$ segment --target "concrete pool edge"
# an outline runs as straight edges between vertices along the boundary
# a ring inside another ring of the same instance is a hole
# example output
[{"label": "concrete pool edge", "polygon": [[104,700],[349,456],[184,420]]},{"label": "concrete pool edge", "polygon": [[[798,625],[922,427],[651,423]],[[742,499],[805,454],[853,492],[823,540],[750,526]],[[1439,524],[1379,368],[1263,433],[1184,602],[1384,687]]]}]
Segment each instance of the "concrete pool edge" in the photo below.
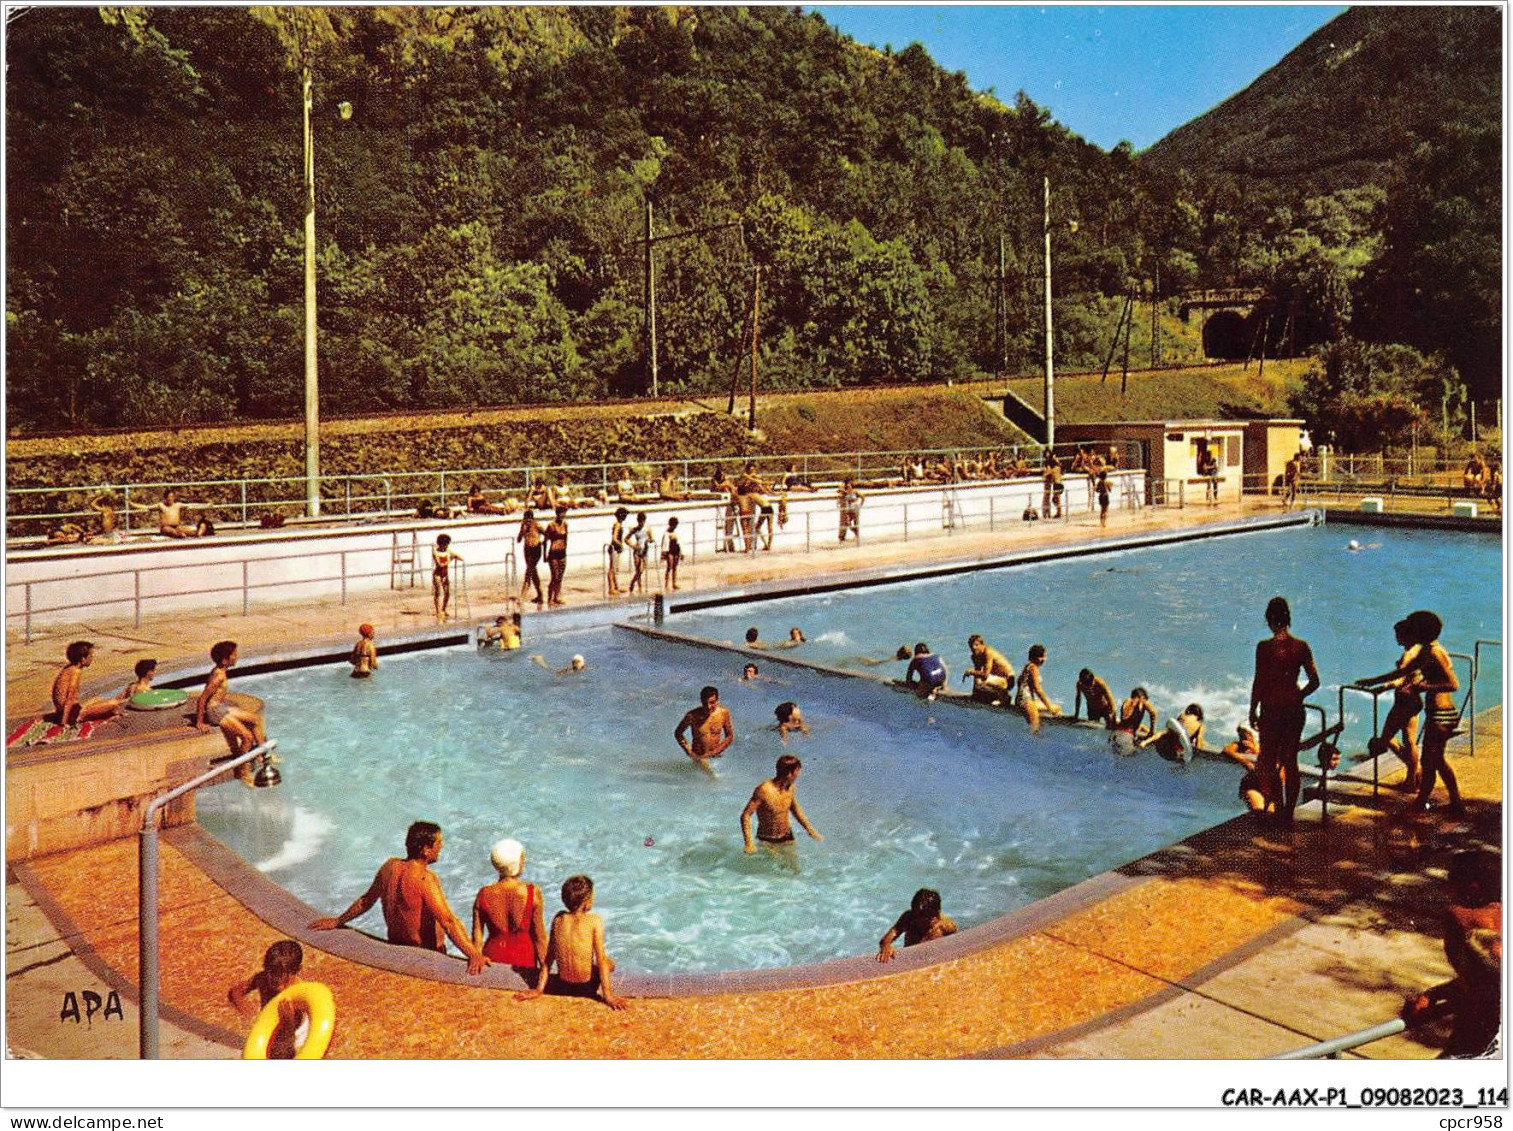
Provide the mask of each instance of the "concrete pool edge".
[{"label": "concrete pool edge", "polygon": [[1310,509],[1274,516],[1225,520],[1192,528],[1122,536],[1097,538],[1040,549],[1027,549],[945,561],[937,564],[880,567],[787,580],[753,583],[694,598],[665,600],[668,615],[736,604],[874,586],[1074,558],[1092,556],[1270,530],[1323,524],[1323,511]]}]

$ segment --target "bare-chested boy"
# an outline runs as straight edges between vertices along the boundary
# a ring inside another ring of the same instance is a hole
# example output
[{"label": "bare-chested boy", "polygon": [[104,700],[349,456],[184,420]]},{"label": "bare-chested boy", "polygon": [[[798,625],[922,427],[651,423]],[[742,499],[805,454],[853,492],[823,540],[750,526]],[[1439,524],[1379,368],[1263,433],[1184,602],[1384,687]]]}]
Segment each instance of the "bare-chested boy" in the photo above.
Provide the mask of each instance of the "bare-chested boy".
[{"label": "bare-chested boy", "polygon": [[787,745],[789,733],[801,733],[808,737],[810,731],[799,707],[795,702],[785,701],[775,708],[776,723],[775,728],[782,742]]},{"label": "bare-chested boy", "polygon": [[229,669],[236,663],[238,645],[233,641],[221,641],[213,645],[210,656],[215,665],[197,702],[195,724],[202,733],[212,725],[220,728],[234,757],[266,742],[263,720],[256,714],[225,702],[229,681]]},{"label": "bare-chested boy", "polygon": [[[611,973],[616,965],[605,951],[603,919],[591,911],[593,904],[593,883],[590,877],[581,874],[568,877],[560,893],[567,909],[553,918],[545,961],[540,967],[537,985],[532,990],[516,995],[517,1000],[528,1000],[549,992],[565,996],[599,998],[613,1010],[626,1009],[627,1001],[611,992]],[[554,964],[557,972],[548,973]]]},{"label": "bare-chested boy", "polygon": [[974,634],[969,637],[968,643],[973,667],[962,674],[964,679],[970,676],[973,680],[972,698],[995,705],[1006,705],[1015,679],[1015,672],[1009,661],[996,649],[986,644],[980,635]]},{"label": "bare-chested boy", "polygon": [[757,852],[748,824],[753,813],[757,818],[756,840],[772,846],[790,844],[795,840],[790,825],[790,813],[814,840],[823,840],[822,836],[809,823],[797,801],[794,791],[797,778],[801,771],[801,761],[796,756],[785,754],[777,759],[775,776],[757,786],[741,814],[740,823],[746,853]]},{"label": "bare-chested boy", "polygon": [[[704,764],[707,759],[721,756],[734,740],[733,723],[729,710],[719,704],[719,692],[714,686],[705,686],[700,693],[701,706],[686,713],[676,728],[674,734],[675,739],[686,754],[697,763]],[[684,738],[684,731],[690,731],[689,739]]]},{"label": "bare-chested boy", "polygon": [[125,698],[94,698],[80,703],[79,696],[83,669],[91,665],[95,645],[91,642],[75,641],[66,648],[67,664],[59,671],[52,686],[53,713],[48,720],[64,726],[70,726],[87,721],[113,718],[120,714],[125,702]]},{"label": "bare-chested boy", "polygon": [[406,859],[390,858],[380,867],[369,888],[339,916],[317,919],[308,925],[314,930],[334,930],[367,912],[375,902],[381,902],[389,942],[399,945],[412,946],[444,953],[447,936],[468,958],[467,973],[478,974],[492,962],[478,949],[446,901],[438,878],[430,867],[439,859],[444,839],[440,827],[432,822],[416,821],[406,831]]}]

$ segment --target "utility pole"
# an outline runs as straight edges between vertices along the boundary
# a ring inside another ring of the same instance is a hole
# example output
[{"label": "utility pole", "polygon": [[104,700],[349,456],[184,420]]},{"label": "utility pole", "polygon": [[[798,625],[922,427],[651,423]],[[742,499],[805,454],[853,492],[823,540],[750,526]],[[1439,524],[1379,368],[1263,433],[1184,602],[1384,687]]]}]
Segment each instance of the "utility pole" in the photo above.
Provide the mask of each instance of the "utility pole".
[{"label": "utility pole", "polygon": [[755,267],[752,329],[750,397],[748,411],[748,429],[755,430],[755,416],[758,358],[758,347],[760,300],[760,266]]},{"label": "utility pole", "polygon": [[1044,359],[1044,396],[1043,405],[1047,447],[1053,447],[1055,442],[1054,401],[1053,383],[1054,379],[1052,302],[1050,191],[1049,176],[1044,176],[1044,210],[1043,217],[1044,239],[1044,324],[1045,328]]},{"label": "utility pole", "polygon": [[646,218],[644,284],[645,331],[648,367],[647,372],[650,391],[653,398],[659,395],[656,330],[656,311],[653,236],[653,202],[648,198],[646,202]]},{"label": "utility pole", "polygon": [[1007,317],[1005,236],[1001,233],[998,240],[998,267],[995,310],[996,316],[998,368],[1000,379],[1007,373]]},{"label": "utility pole", "polygon": [[303,132],[306,205],[304,221],[305,258],[304,298],[305,330],[305,367],[304,378],[305,422],[305,468],[307,484],[307,508],[310,518],[320,515],[319,472],[319,414],[317,344],[315,191],[313,139],[310,119],[313,95],[311,70],[307,67],[303,69]]}]

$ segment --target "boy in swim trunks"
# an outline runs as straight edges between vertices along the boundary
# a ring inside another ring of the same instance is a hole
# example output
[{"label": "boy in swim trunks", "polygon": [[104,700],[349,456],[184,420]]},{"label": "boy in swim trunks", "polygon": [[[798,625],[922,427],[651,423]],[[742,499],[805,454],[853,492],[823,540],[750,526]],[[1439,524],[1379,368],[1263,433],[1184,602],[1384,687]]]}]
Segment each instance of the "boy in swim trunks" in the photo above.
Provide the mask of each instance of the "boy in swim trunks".
[{"label": "boy in swim trunks", "polygon": [[449,549],[451,538],[448,534],[443,533],[438,536],[432,551],[433,565],[433,600],[436,616],[442,620],[449,616],[448,610],[451,594],[449,574],[451,562],[464,560],[457,554]]},{"label": "boy in swim trunks", "polygon": [[[228,1002],[247,1020],[251,1020],[280,993],[301,981],[299,977],[304,953],[299,943],[292,940],[282,940],[269,946],[265,953],[261,969],[248,978],[229,987],[227,993]],[[295,1002],[281,1003],[279,1023],[269,1041],[267,1052],[268,1059],[293,1059],[308,1030],[308,1019],[303,1007]],[[258,997],[257,1009],[252,1009],[249,999],[255,992]]]},{"label": "boy in swim trunks", "polygon": [[814,840],[824,839],[808,821],[797,801],[794,791],[797,778],[801,771],[801,762],[796,756],[785,754],[777,759],[775,777],[759,784],[741,814],[740,823],[746,854],[757,852],[749,827],[750,816],[757,816],[757,839],[767,846],[792,845],[794,838],[789,821],[790,813]]},{"label": "boy in swim trunks", "polygon": [[679,588],[677,581],[678,566],[683,556],[680,541],[676,532],[679,524],[677,516],[669,519],[664,538],[663,558],[665,563],[664,574],[664,587],[675,590]]},{"label": "boy in swim trunks", "polygon": [[809,736],[809,729],[797,704],[791,701],[787,701],[774,708],[777,721],[775,728],[783,744],[787,745],[789,733],[797,732]]},{"label": "boy in swim trunks", "polygon": [[1073,719],[1078,719],[1082,701],[1086,699],[1088,711],[1087,719],[1092,722],[1103,722],[1110,730],[1116,726],[1116,710],[1111,690],[1105,681],[1095,675],[1090,669],[1084,668],[1079,673],[1075,690]]},{"label": "boy in swim trunks", "polygon": [[1004,706],[1015,679],[1015,673],[1011,664],[998,650],[987,645],[979,633],[969,636],[968,643],[973,667],[962,674],[963,681],[970,676],[973,680],[972,699],[997,706]]},{"label": "boy in swim trunks", "polygon": [[144,659],[137,662],[134,667],[134,681],[128,685],[119,698],[123,704],[128,703],[137,694],[152,690],[152,684],[158,663],[156,659]]},{"label": "boy in swim trunks", "polygon": [[[521,1001],[533,999],[547,992],[564,996],[599,998],[613,1010],[624,1010],[628,1002],[612,992],[610,975],[616,965],[605,951],[603,918],[593,912],[593,882],[587,875],[569,876],[562,886],[561,897],[567,909],[554,917],[546,953],[534,989],[515,996]],[[548,973],[555,964],[556,973]]]},{"label": "boy in swim trunks", "polygon": [[892,943],[902,935],[906,947],[948,936],[958,932],[958,926],[941,912],[941,900],[939,892],[923,887],[915,893],[909,910],[903,913],[880,941],[877,959],[881,964],[891,961],[894,955]]},{"label": "boy in swim trunks", "polygon": [[262,719],[254,713],[226,703],[229,680],[229,669],[236,663],[238,646],[235,641],[219,641],[212,647],[210,655],[214,665],[196,705],[195,725],[200,732],[207,732],[212,725],[220,728],[233,756],[245,753],[266,741]]},{"label": "boy in swim trunks", "polygon": [[[702,763],[713,757],[719,757],[734,741],[732,718],[728,709],[720,705],[718,688],[706,685],[700,692],[700,706],[687,712],[675,729],[674,737],[685,754],[696,762]],[[686,730],[691,735],[687,741],[683,736]]]},{"label": "boy in swim trunks", "polygon": [[369,678],[378,665],[374,626],[368,623],[364,623],[359,626],[359,638],[354,646],[348,661],[352,667],[351,678]]},{"label": "boy in swim trunks", "polygon": [[[1154,747],[1159,755],[1168,761],[1183,762],[1188,758],[1179,737],[1168,727],[1154,733],[1136,744],[1141,749]],[[1204,715],[1201,705],[1191,702],[1175,721],[1187,737],[1194,753],[1201,747],[1204,735],[1203,719]]]},{"label": "boy in swim trunks", "polygon": [[53,713],[46,718],[63,726],[71,726],[85,721],[109,719],[119,715],[125,702],[124,698],[96,698],[80,703],[79,695],[83,669],[91,665],[95,645],[86,641],[75,641],[66,648],[67,663],[56,676],[52,688]]}]

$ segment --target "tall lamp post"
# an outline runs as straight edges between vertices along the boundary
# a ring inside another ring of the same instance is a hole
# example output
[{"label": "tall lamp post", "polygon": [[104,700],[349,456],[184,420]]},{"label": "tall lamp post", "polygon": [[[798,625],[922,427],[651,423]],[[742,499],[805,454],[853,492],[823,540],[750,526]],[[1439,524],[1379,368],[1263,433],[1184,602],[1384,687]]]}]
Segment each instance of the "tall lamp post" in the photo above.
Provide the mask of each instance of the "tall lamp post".
[{"label": "tall lamp post", "polygon": [[1044,354],[1044,388],[1043,411],[1046,435],[1045,443],[1048,448],[1053,448],[1055,443],[1054,400],[1054,373],[1052,307],[1051,240],[1050,189],[1049,176],[1044,178],[1044,205],[1043,216],[1044,238],[1044,319],[1045,331]]},{"label": "tall lamp post", "polygon": [[[1044,322],[1045,332],[1044,355],[1044,387],[1043,410],[1046,429],[1046,447],[1053,447],[1055,443],[1054,398],[1054,367],[1052,301],[1051,237],[1052,233],[1050,185],[1049,176],[1043,178],[1044,192],[1043,224],[1044,232]],[[1079,226],[1076,220],[1067,220],[1066,230],[1075,234]]]},{"label": "tall lamp post", "polygon": [[[305,67],[302,74],[305,201],[304,231],[305,253],[304,305],[305,333],[304,399],[305,403],[305,464],[308,514],[313,518],[320,515],[319,421],[317,315],[314,147],[311,120],[313,85],[310,69]],[[352,105],[345,100],[337,105],[341,120],[351,119]]]},{"label": "tall lamp post", "polygon": [[313,85],[310,71],[307,66],[303,72],[303,130],[306,203],[304,222],[305,252],[305,370],[304,374],[305,426],[305,464],[308,513],[312,518],[320,515],[319,474],[319,420],[317,342],[315,196],[314,153],[311,119]]}]

